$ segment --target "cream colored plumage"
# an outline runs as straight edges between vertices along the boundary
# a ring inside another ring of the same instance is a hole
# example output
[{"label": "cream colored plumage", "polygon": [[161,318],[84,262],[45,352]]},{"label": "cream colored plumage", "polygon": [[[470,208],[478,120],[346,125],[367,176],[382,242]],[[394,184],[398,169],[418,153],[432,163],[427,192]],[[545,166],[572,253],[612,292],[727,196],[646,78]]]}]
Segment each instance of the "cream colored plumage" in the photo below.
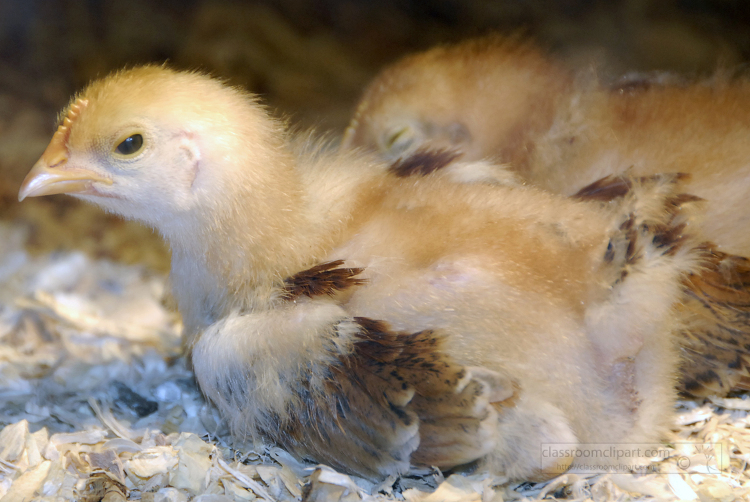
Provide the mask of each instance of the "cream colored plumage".
[{"label": "cream colored plumage", "polygon": [[411,464],[450,467],[477,459],[515,479],[538,479],[560,473],[574,458],[550,459],[540,455],[544,444],[641,443],[659,441],[671,423],[677,357],[673,335],[681,327],[673,312],[684,274],[697,269],[701,252],[683,231],[692,201],[676,194],[677,177],[605,182],[579,201],[512,184],[455,183],[455,177],[473,169],[438,155],[404,161],[396,168],[357,153],[328,151],[311,142],[296,143],[250,95],[202,75],[149,66],[121,72],[90,85],[73,101],[46,152],[27,177],[18,197],[67,192],[128,218],[138,219],[157,229],[172,246],[172,286],[184,321],[196,376],[204,392],[217,405],[237,435],[253,435],[274,440],[298,454],[373,478],[406,471]]},{"label": "cream colored plumage", "polygon": [[[486,37],[409,56],[383,71],[368,87],[345,135],[344,147],[368,147],[389,160],[424,148],[456,150],[462,160],[495,159],[524,182],[558,194],[569,195],[605,176],[626,173],[630,176],[645,176],[667,172],[689,173],[683,189],[704,199],[703,218],[693,223],[695,233],[712,244],[716,251],[704,274],[687,283],[683,311],[686,327],[680,340],[685,358],[681,389],[693,395],[724,394],[732,390],[750,390],[750,284],[746,281],[748,262],[731,254],[750,256],[750,142],[750,79],[718,76],[693,84],[672,76],[630,77],[611,87],[601,86],[591,74],[577,75],[529,44],[497,37]],[[464,132],[449,142],[442,132],[447,127]]]}]

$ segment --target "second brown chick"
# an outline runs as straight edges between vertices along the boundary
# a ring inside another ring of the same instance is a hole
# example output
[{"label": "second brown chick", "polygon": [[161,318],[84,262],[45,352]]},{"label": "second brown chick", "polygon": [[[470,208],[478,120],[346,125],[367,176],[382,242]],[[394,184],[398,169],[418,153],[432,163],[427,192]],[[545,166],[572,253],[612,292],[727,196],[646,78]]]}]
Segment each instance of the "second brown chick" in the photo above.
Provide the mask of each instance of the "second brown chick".
[{"label": "second brown chick", "polygon": [[704,239],[715,244],[705,272],[686,281],[683,311],[688,322],[683,337],[684,366],[680,389],[686,394],[703,395],[748,389],[750,353],[750,291],[745,287],[746,261],[733,255],[750,256],[750,152],[750,80],[717,78],[686,85],[664,76],[650,79],[630,78],[613,87],[602,86],[593,78],[579,76],[532,45],[495,36],[434,49],[405,58],[382,72],[367,88],[342,142],[345,147],[366,147],[393,161],[426,148],[455,152],[463,160],[491,159],[505,164],[509,170],[499,182],[506,185],[509,172],[520,180],[563,195],[574,195],[588,185],[610,175],[650,176],[662,172],[688,173],[685,190],[704,199],[704,215],[696,232]]}]

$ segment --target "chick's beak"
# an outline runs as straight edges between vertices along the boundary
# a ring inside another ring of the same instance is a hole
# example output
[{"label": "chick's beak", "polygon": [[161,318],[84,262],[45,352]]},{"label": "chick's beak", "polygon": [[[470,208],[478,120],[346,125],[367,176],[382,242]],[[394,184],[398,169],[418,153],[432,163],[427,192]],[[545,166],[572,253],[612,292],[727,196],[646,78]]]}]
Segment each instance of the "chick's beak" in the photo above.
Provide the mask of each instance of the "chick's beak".
[{"label": "chick's beak", "polygon": [[112,180],[92,171],[83,168],[79,168],[68,165],[68,153],[66,148],[58,143],[52,142],[25,178],[20,188],[18,197],[20,202],[27,197],[33,197],[56,194],[91,193],[93,182],[100,182],[111,186]]}]

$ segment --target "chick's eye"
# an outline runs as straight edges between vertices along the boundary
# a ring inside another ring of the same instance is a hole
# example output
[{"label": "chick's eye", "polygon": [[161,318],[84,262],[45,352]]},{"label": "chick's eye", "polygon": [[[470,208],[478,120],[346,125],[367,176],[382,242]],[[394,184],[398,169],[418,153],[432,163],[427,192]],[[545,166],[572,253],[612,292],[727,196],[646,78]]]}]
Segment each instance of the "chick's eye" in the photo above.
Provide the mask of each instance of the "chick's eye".
[{"label": "chick's eye", "polygon": [[140,134],[133,134],[125,139],[117,145],[115,151],[120,154],[129,156],[139,152],[143,145],[143,136]]},{"label": "chick's eye", "polygon": [[407,125],[406,126],[395,128],[388,131],[383,139],[383,145],[386,151],[394,155],[399,155],[409,149],[416,139],[416,131],[411,126]]}]

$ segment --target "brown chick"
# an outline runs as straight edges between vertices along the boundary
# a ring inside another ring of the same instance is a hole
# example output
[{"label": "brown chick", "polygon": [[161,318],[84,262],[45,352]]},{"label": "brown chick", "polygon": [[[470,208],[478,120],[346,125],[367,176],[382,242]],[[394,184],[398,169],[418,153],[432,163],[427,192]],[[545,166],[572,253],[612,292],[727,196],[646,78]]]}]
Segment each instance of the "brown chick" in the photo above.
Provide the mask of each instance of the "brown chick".
[{"label": "brown chick", "polygon": [[[388,165],[352,152],[334,152],[310,142],[296,143],[251,95],[203,75],[149,66],[117,73],[90,85],[73,100],[50,144],[21,187],[19,198],[65,192],[156,228],[172,246],[172,286],[183,319],[196,377],[206,396],[218,406],[235,434],[275,441],[295,453],[373,479],[407,471],[411,465],[450,467],[477,460],[514,479],[543,479],[563,472],[575,460],[571,455],[545,456],[543,448],[601,443],[647,443],[659,440],[671,424],[677,356],[673,335],[680,327],[673,311],[684,275],[698,269],[701,252],[684,231],[691,198],[676,195],[677,175],[633,180],[604,206],[585,193],[579,201],[524,187],[454,182],[451,158],[439,155]],[[617,458],[586,457],[587,462],[619,462]]]},{"label": "brown chick", "polygon": [[573,88],[573,76],[564,66],[547,57],[533,45],[516,38],[488,37],[467,41],[457,46],[443,46],[405,58],[381,72],[364,93],[343,139],[343,147],[368,146],[392,161],[423,146],[461,152],[463,160],[473,161],[489,158],[496,162],[510,164],[516,172],[524,172],[535,137],[549,130],[558,109],[566,103]]},{"label": "brown chick", "polygon": [[[427,148],[451,151],[467,162],[490,158],[501,162],[522,181],[562,195],[571,195],[604,177],[627,172],[628,176],[648,176],[663,172],[689,173],[684,190],[705,199],[703,216],[694,232],[716,245],[704,272],[687,282],[683,309],[686,326],[681,341],[685,359],[680,388],[683,393],[700,396],[750,388],[750,292],[739,277],[747,274],[746,261],[732,254],[750,256],[750,153],[750,79],[729,80],[718,76],[712,80],[688,85],[666,75],[650,78],[628,78],[611,88],[602,87],[591,78],[574,74],[529,45],[494,36],[409,56],[382,72],[365,92],[343,140],[344,147],[367,147],[389,160]],[[463,174],[467,180],[493,178],[479,162],[474,178],[470,169]],[[450,143],[442,132],[447,126],[464,133]],[[507,183],[508,173],[496,181]],[[715,287],[698,287],[709,282]]]}]

